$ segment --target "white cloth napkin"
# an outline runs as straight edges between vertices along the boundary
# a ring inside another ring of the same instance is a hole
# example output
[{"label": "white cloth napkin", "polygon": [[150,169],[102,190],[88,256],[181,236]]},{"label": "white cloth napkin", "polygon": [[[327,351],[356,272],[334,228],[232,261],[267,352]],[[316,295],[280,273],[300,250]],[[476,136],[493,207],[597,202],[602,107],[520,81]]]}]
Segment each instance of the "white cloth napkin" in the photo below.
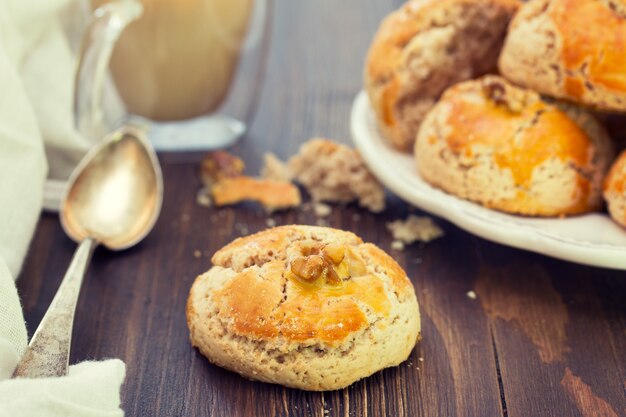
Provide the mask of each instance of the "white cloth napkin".
[{"label": "white cloth napkin", "polygon": [[27,335],[20,303],[14,281],[20,269],[41,210],[43,187],[47,175],[56,178],[65,178],[89,146],[89,142],[74,130],[72,116],[72,89],[75,61],[68,32],[77,29],[76,23],[84,4],[68,0],[0,0],[0,416],[121,416],[124,412],[120,408],[120,387],[126,370],[122,361],[115,359],[98,362],[85,362],[71,367],[69,375],[61,378],[37,379],[9,379],[27,344]]}]

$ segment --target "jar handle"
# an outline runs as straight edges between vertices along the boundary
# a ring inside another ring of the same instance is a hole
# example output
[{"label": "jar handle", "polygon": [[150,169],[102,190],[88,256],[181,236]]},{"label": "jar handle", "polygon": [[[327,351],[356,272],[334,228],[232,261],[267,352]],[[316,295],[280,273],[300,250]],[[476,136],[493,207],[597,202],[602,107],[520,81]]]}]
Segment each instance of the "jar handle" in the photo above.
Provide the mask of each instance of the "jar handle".
[{"label": "jar handle", "polygon": [[103,88],[113,48],[120,35],[127,25],[140,17],[143,11],[143,5],[137,0],[113,0],[97,8],[93,13],[92,19],[86,30],[80,52],[74,87],[74,114],[75,126],[82,135],[92,140],[98,140],[107,133],[103,119],[102,96]]}]

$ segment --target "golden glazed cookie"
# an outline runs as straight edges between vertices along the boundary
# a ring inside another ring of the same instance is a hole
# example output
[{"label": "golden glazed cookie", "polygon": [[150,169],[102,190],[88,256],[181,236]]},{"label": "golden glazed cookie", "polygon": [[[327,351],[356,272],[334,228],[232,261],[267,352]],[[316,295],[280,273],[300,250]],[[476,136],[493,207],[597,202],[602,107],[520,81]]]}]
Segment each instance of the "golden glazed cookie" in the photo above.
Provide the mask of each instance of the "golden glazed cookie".
[{"label": "golden glazed cookie", "polygon": [[540,93],[596,107],[600,109],[622,111],[626,110],[626,4],[619,0],[532,0],[522,6],[512,22],[498,63],[502,74],[515,83],[532,89]]},{"label": "golden glazed cookie", "polygon": [[377,116],[379,126],[383,134],[396,148],[409,151],[414,143],[417,131],[425,115],[446,88],[460,81],[467,80],[494,70],[497,65],[497,59],[509,22],[519,5],[517,0],[410,0],[402,7],[388,16],[382,23],[372,42],[366,61],[364,81],[369,98]]},{"label": "golden glazed cookie", "polygon": [[431,184],[459,197],[481,203],[488,207],[507,212],[538,216],[554,216],[578,214],[600,209],[602,180],[613,155],[610,138],[600,124],[589,114],[577,108],[546,102],[535,92],[514,87],[501,77],[487,76],[482,79],[464,82],[450,88],[428,115],[420,128],[415,148],[415,155],[421,176]]},{"label": "golden glazed cookie", "polygon": [[626,227],[626,151],[623,151],[613,164],[604,182],[604,197],[607,203],[609,213],[614,220],[622,226]]},{"label": "golden glazed cookie", "polygon": [[332,390],[342,388],[381,369],[401,364],[410,354],[420,333],[420,318],[413,286],[400,266],[388,255],[373,244],[365,243],[352,233],[329,228],[306,226],[282,226],[237,239],[217,252],[212,259],[214,267],[196,279],[191,289],[187,306],[187,318],[192,344],[213,363],[239,373],[248,378],[308,390]]}]

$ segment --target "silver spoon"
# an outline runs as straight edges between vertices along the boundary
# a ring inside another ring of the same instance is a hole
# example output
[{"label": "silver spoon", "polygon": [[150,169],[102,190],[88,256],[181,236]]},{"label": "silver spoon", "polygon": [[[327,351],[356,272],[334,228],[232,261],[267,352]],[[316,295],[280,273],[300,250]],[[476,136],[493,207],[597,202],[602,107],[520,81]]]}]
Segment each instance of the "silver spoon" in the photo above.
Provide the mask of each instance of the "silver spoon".
[{"label": "silver spoon", "polygon": [[112,250],[121,250],[133,246],[145,237],[152,228],[159,214],[162,202],[163,186],[162,173],[155,153],[142,130],[127,126],[110,134],[84,157],[72,174],[60,210],[61,223],[66,233],[75,241],[80,243],[60,286],[52,302],[30,342],[28,348],[12,376],[34,378],[67,375],[74,313],[82,281],[92,254],[97,245],[101,244]]}]

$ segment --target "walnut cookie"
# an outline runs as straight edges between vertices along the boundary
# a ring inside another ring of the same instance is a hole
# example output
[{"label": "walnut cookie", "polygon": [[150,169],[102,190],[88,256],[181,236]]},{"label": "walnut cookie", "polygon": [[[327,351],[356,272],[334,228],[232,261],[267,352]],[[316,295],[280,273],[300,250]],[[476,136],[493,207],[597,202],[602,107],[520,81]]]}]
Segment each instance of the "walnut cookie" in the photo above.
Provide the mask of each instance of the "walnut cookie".
[{"label": "walnut cookie", "polygon": [[403,270],[392,258],[373,244],[365,243],[353,233],[329,228],[295,225],[272,228],[234,241],[217,252],[212,259],[214,266],[194,281],[187,304],[187,318],[192,344],[213,363],[234,371],[248,378],[308,390],[331,390],[343,388],[386,367],[396,366],[408,358],[420,334],[420,318],[413,286]]},{"label": "walnut cookie", "polygon": [[576,107],[544,100],[535,92],[513,86],[501,77],[486,76],[481,79],[463,82],[447,90],[420,127],[415,148],[415,156],[421,176],[431,184],[459,197],[480,203],[487,207],[511,213],[536,216],[561,216],[578,214],[598,210],[602,205],[602,181],[613,156],[612,143],[604,128],[588,113]]},{"label": "walnut cookie", "polygon": [[609,213],[614,220],[623,227],[626,227],[626,151],[623,151],[620,155],[614,162],[604,182],[604,189],[603,194],[607,204]]},{"label": "walnut cookie", "polygon": [[511,24],[499,61],[499,69],[504,76],[517,84],[534,90],[542,94],[563,99],[609,111],[626,111],[626,55],[624,51],[624,40],[626,36],[626,3],[618,0],[531,0],[521,7]]},{"label": "walnut cookie", "polygon": [[383,21],[371,44],[365,64],[364,84],[384,137],[400,150],[411,151],[420,123],[444,90],[455,83],[488,73],[496,69],[498,56],[509,22],[521,3],[516,0],[410,0]]}]

